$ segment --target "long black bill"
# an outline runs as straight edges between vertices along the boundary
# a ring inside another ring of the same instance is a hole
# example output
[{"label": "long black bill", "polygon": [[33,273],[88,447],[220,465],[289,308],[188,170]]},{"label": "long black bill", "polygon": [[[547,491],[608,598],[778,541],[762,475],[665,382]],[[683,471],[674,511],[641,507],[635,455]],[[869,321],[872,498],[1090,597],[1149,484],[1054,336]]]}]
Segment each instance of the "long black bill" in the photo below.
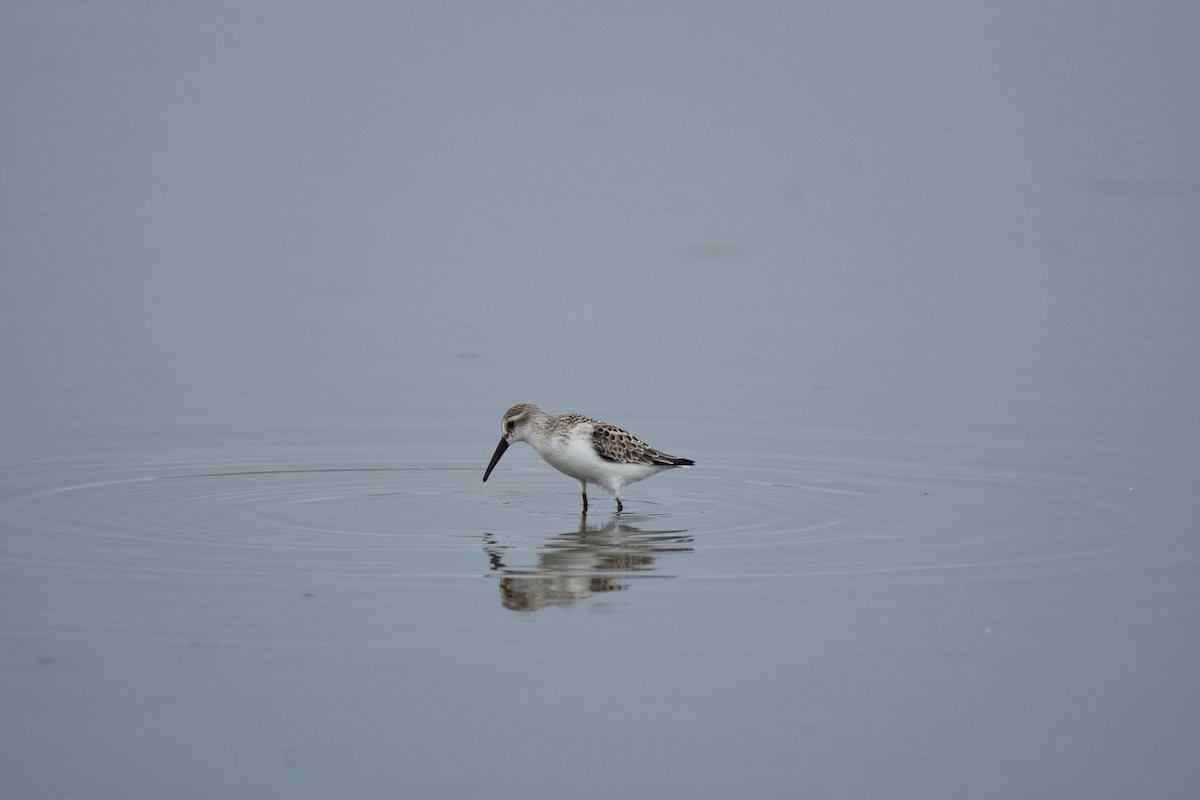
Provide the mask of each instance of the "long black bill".
[{"label": "long black bill", "polygon": [[506,450],[510,446],[506,439],[502,437],[487,467],[483,476],[483,481],[486,482],[490,474]]}]

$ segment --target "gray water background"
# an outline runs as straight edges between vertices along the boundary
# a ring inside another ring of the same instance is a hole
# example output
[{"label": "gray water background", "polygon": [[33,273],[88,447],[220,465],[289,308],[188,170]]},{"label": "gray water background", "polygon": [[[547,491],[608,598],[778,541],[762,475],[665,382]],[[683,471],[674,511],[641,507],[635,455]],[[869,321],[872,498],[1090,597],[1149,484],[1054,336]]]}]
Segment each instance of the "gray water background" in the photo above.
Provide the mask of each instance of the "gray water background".
[{"label": "gray water background", "polygon": [[[1200,255],[1200,5],[1160,3],[691,4],[6,4],[0,11],[0,270],[0,789],[5,797],[1194,797],[1200,788],[1200,589],[1197,313]],[[481,483],[504,409],[521,400],[604,418],[697,465],[630,486],[620,518],[602,494],[581,522],[575,485],[519,446]]]}]

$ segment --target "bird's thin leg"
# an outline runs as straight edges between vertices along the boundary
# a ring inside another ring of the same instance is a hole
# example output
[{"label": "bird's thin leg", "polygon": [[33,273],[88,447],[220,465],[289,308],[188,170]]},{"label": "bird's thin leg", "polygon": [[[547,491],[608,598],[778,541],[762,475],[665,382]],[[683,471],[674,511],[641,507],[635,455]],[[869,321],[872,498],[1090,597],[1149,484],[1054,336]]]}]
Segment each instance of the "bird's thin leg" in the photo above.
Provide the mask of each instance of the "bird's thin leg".
[{"label": "bird's thin leg", "polygon": [[617,508],[617,512],[619,513],[623,511],[623,505],[620,498],[618,497],[616,498]]},{"label": "bird's thin leg", "polygon": [[586,491],[587,482],[580,481],[581,488],[582,506],[582,514],[586,514],[588,509],[588,501]]}]

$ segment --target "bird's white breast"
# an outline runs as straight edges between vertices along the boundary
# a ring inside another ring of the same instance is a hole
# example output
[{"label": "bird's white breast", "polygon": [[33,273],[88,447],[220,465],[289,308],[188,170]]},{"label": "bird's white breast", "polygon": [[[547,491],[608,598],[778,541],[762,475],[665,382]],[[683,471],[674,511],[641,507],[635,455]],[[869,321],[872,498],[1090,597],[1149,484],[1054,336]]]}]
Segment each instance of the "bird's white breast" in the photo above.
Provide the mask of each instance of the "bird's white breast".
[{"label": "bird's white breast", "polygon": [[581,426],[562,436],[554,435],[529,439],[529,443],[546,462],[561,472],[579,480],[585,480],[612,488],[616,488],[640,480],[660,471],[665,467],[631,463],[619,463],[601,458],[593,446],[591,427]]},{"label": "bird's white breast", "polygon": [[545,461],[560,471],[578,479],[593,479],[601,465],[601,460],[596,453],[592,444],[590,429],[578,428],[564,435],[555,435],[533,438],[529,442]]}]

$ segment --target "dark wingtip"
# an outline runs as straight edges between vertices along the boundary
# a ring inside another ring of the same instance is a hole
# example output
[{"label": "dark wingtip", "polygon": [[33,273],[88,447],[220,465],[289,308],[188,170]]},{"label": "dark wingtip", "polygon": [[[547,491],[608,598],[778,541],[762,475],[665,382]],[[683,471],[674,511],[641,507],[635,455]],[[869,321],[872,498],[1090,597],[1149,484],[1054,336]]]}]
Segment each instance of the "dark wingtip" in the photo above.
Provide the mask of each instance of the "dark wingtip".
[{"label": "dark wingtip", "polygon": [[696,463],[693,460],[684,458],[677,458],[673,461],[675,466],[692,466]]}]

